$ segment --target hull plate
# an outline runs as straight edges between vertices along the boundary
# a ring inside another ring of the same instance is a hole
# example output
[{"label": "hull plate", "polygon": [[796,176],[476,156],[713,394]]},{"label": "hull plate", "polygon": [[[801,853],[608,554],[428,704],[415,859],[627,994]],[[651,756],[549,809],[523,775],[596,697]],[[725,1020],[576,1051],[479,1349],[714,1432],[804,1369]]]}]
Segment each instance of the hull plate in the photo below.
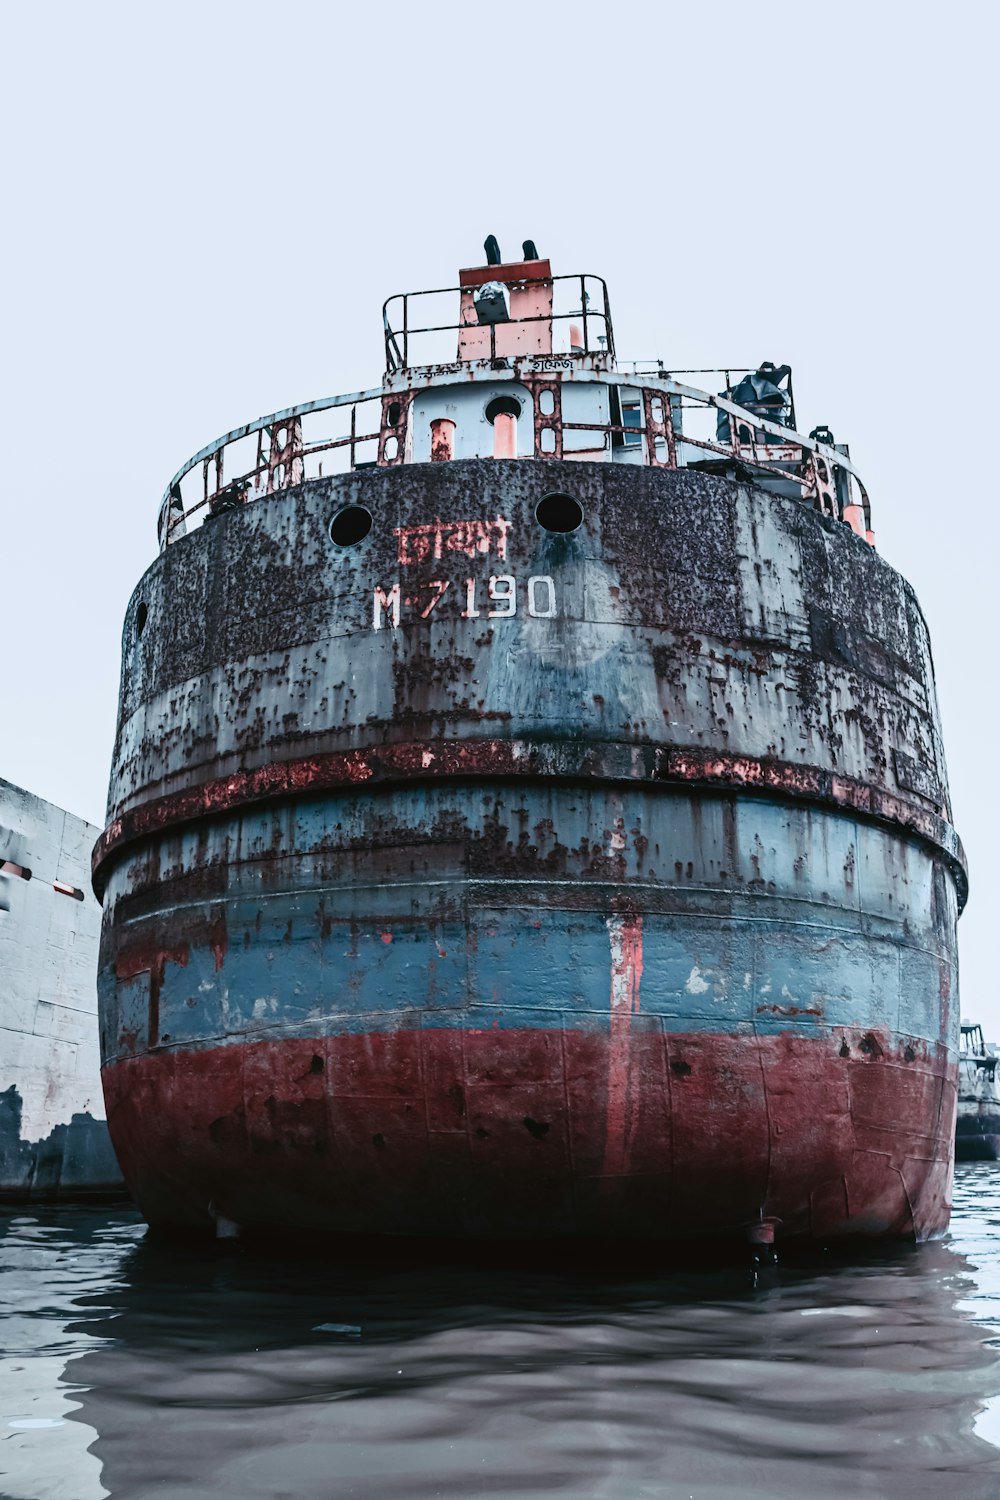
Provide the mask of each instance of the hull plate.
[{"label": "hull plate", "polygon": [[925,1239],[947,1227],[956,1083],[944,1054],[914,1063],[884,1035],[852,1048],[843,1038],[765,1037],[671,1033],[634,1015],[617,1031],[437,1028],[294,1039],[171,1051],[124,1060],[104,1072],[112,1127],[140,1206],[152,1223],[208,1228],[220,1217],[248,1229],[262,1227],[384,1234],[540,1238],[575,1236],[677,1239],[741,1235],[761,1214],[781,1219],[781,1238],[895,1234]]}]

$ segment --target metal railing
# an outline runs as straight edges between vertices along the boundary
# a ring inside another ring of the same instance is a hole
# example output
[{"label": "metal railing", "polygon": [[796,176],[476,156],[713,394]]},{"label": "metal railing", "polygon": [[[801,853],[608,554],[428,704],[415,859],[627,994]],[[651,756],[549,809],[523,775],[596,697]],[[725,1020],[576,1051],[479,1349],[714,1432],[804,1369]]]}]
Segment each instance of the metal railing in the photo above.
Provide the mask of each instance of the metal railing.
[{"label": "metal railing", "polygon": [[[385,302],[382,309],[387,374],[391,375],[418,365],[447,363],[457,358],[457,336],[454,353],[449,357],[447,350],[437,349],[433,358],[420,358],[415,341],[429,335],[453,334],[459,336],[472,330],[489,333],[489,359],[496,360],[498,331],[538,324],[553,324],[552,353],[565,354],[606,355],[614,361],[614,337],[607,286],[603,278],[584,273],[523,280],[522,285],[552,286],[554,296],[553,310],[493,323],[450,321],[414,324],[412,311],[425,299],[472,295],[476,287],[448,287],[392,295]],[[562,310],[554,305],[558,291],[573,290],[580,305]],[[566,331],[565,347],[560,347],[555,334]],[[571,334],[575,328],[579,334],[579,345],[575,344]]]},{"label": "metal railing", "polygon": [[[661,360],[618,362],[617,369],[623,373],[630,373],[636,376],[650,376],[661,379],[669,379],[679,383],[690,384],[690,377],[712,376],[721,379],[722,389],[718,394],[724,398],[747,376],[757,372],[753,367],[730,367],[726,368],[704,367],[688,369],[667,369]],[[788,424],[793,429],[796,425],[795,400],[791,372],[789,371],[785,392],[788,398]]]},{"label": "metal railing", "polygon": [[[162,548],[187,533],[189,523],[288,488],[307,479],[333,474],[377,464],[382,421],[382,390],[368,390],[305,403],[268,415],[231,431],[199,451],[174,475],[161,501],[158,523],[158,539]],[[343,431],[330,430],[331,413],[343,414]],[[191,494],[190,480],[201,480]]]},{"label": "metal railing", "polygon": [[[582,459],[599,453],[611,460],[665,468],[696,467],[769,481],[872,539],[869,498],[847,452],[734,404],[727,397],[699,390],[668,376],[574,367],[538,375],[530,355],[498,370],[459,365],[453,376],[435,371],[409,390],[368,390],[306,403],[277,412],[231,431],[196,453],[172,479],[160,503],[158,538],[163,548],[204,520],[311,479],[372,466],[393,467],[408,461],[409,446],[397,436],[412,416],[414,393],[455,383],[513,381],[533,394],[531,449],[519,455],[546,459],[563,458],[563,433],[593,433],[594,446],[565,455]],[[559,400],[543,413],[540,397],[571,384],[600,384],[629,395],[641,408],[637,421],[563,422]]]}]

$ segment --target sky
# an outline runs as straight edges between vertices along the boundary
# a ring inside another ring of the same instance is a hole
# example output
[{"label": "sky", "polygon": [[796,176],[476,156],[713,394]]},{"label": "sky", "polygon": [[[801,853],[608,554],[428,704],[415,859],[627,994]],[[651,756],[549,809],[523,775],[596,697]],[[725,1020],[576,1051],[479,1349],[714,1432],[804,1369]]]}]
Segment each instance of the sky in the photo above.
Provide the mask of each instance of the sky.
[{"label": "sky", "polygon": [[445,3],[361,5],[222,3],[98,4],[6,5],[2,99],[6,224],[1,240],[3,439],[0,775],[101,824],[115,723],[122,616],[133,588],[156,554],[156,512],[166,481],[191,453],[235,425],[296,402],[377,385],[381,375],[380,307],[389,292],[453,284],[458,266],[480,263],[488,232],[511,254],[530,236],[559,271],[591,270],[609,280],[620,357],[661,357],[669,368],[791,363],[801,430],[825,421],[850,448],[871,496],[878,550],[915,585],[932,635],[957,827],[969,852],[972,896],[960,926],[963,1008],[1000,1038],[1000,993],[993,979],[992,926],[1000,901],[1000,815],[988,751],[997,722],[990,637],[1000,556],[993,443],[996,439],[996,8],[966,3],[700,4]]}]

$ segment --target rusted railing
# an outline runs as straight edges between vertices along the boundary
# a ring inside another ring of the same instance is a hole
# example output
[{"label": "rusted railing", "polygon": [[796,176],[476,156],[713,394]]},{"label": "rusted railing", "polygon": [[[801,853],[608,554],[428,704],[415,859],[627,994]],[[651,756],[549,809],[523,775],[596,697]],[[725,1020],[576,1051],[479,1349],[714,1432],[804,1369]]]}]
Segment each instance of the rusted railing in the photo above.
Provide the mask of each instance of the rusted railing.
[{"label": "rusted railing", "polygon": [[[603,461],[637,462],[654,467],[701,467],[767,480],[872,539],[869,499],[847,452],[734,404],[726,396],[707,393],[666,375],[594,369],[572,364],[539,380],[530,355],[497,369],[472,365],[455,367],[455,384],[513,382],[533,393],[535,408],[529,457],[562,458],[564,432],[592,432],[595,445],[574,457],[608,455]],[[205,518],[289,488],[305,480],[376,465],[386,467],[408,462],[413,433],[403,431],[411,416],[413,391],[448,387],[449,373],[437,370],[408,393],[395,378],[388,389],[363,391],[291,407],[234,430],[195,454],[170,482],[161,502],[157,534],[164,547]],[[538,408],[542,394],[559,384],[601,384],[625,392],[639,408],[634,422],[562,422],[560,403],[543,416]],[[725,371],[727,389],[739,371]]]},{"label": "rusted railing", "polygon": [[[497,359],[497,337],[506,329],[548,324],[551,329],[551,349],[544,352],[568,354],[606,355],[613,362],[615,354],[613,329],[607,285],[602,278],[585,273],[543,277],[536,284],[527,279],[524,285],[552,286],[554,298],[561,291],[571,291],[578,306],[561,309],[554,303],[551,311],[511,317],[504,322],[483,324],[450,320],[415,324],[412,313],[429,299],[470,295],[475,289],[469,286],[431,289],[393,295],[382,305],[387,376],[420,365],[448,363],[456,358],[459,337],[477,329],[490,336],[489,359]],[[427,335],[456,335],[453,345],[429,349]]]},{"label": "rusted railing", "polygon": [[[304,403],[269,415],[231,431],[194,455],[173,477],[161,501],[158,523],[158,538],[162,547],[186,533],[192,520],[198,524],[206,516],[291,487],[306,478],[323,477],[325,454],[334,457],[326,472],[344,472],[377,463],[382,417],[382,390],[371,390]],[[346,431],[330,431],[329,426],[331,413],[341,414]],[[189,492],[192,479],[197,480],[197,495]],[[315,433],[307,430],[314,422],[319,424]]]}]

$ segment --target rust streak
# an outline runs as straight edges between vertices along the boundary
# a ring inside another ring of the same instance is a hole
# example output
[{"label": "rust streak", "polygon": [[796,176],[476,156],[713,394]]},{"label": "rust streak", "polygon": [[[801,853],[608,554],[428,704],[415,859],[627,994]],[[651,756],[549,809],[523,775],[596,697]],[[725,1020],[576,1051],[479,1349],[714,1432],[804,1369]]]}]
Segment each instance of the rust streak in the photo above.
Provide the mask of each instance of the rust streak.
[{"label": "rust streak", "polygon": [[639,1009],[639,994],[642,971],[642,915],[612,916],[607,921],[611,946],[610,1036],[608,1054],[608,1087],[606,1136],[602,1176],[619,1176],[628,1170],[629,1150],[637,1122],[639,1101],[631,1075],[631,1045],[632,1017]]},{"label": "rust streak", "polygon": [[576,745],[507,739],[407,742],[268,764],[143,804],[110,823],[95,847],[93,861],[94,888],[100,896],[106,879],[104,868],[111,856],[126,845],[169,828],[228,813],[244,805],[326,789],[417,778],[538,776],[551,775],[563,780],[650,781],[774,792],[862,813],[905,830],[939,848],[950,864],[958,885],[960,902],[964,902],[967,885],[964,851],[952,826],[925,808],[816,767],[712,752],[655,750],[622,759],[621,746],[582,742]]}]

